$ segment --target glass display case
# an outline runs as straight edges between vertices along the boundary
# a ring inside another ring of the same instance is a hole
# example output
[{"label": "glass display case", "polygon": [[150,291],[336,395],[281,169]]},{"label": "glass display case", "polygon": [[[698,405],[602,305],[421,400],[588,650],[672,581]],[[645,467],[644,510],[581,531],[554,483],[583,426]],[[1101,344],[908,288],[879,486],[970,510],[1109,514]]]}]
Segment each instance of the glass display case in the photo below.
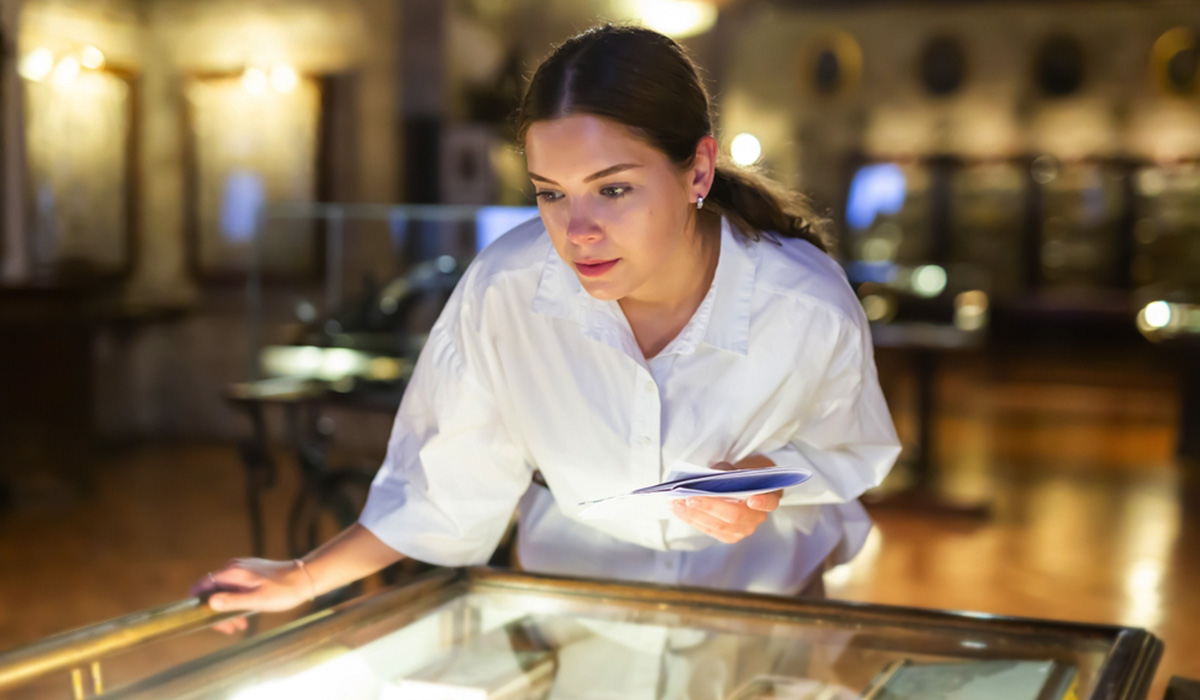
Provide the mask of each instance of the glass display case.
[{"label": "glass display case", "polygon": [[1171,165],[1146,165],[1136,172],[1136,222],[1134,226],[1134,251],[1132,278],[1144,301],[1159,299],[1200,302],[1200,276],[1196,272],[1200,267],[1200,164],[1190,162]]},{"label": "glass display case", "polygon": [[1121,288],[1125,281],[1124,218],[1129,205],[1124,170],[1119,164],[1108,162],[1043,163],[1048,157],[1035,159],[1032,167],[1034,179],[1039,186],[1039,200],[1041,204],[1040,277],[1044,288],[1071,295],[1094,293],[1099,290]]},{"label": "glass display case", "polygon": [[[352,600],[109,691],[104,698],[256,700],[262,698],[428,699],[487,698],[690,698],[694,699],[821,698],[1107,699],[1144,698],[1162,648],[1158,640],[1144,630],[704,590],[544,577],[487,569],[439,569],[406,584]],[[0,658],[0,679],[7,672]]]},{"label": "glass display case", "polygon": [[936,256],[931,223],[933,217],[930,173],[927,164],[919,162],[894,163],[876,162],[863,165],[857,169],[850,184],[845,205],[845,217],[848,255],[851,260],[877,265],[894,264],[912,266],[928,262]]},{"label": "glass display case", "polygon": [[948,276],[959,289],[980,290],[995,300],[1011,300],[1028,293],[1025,233],[1028,215],[1028,195],[1025,174],[1019,163],[1003,162],[968,163],[952,171],[950,183]]}]

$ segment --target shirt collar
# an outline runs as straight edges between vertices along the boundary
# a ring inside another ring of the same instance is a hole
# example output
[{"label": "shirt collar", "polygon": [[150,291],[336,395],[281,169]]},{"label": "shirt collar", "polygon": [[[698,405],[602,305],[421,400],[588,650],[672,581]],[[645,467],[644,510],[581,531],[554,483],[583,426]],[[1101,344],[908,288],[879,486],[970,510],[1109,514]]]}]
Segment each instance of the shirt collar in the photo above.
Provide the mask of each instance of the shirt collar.
[{"label": "shirt collar", "polygon": [[[711,286],[700,306],[678,337],[670,343],[663,353],[692,353],[701,341],[718,348],[744,355],[748,353],[750,319],[757,264],[754,244],[735,234],[727,219],[722,216],[721,231],[721,245],[716,272]],[[636,350],[636,344],[617,302],[597,300],[584,290],[575,273],[561,260],[553,246],[549,246],[538,287],[531,304],[531,311],[577,322],[582,325],[586,336],[626,351]]]},{"label": "shirt collar", "polygon": [[710,293],[714,295],[712,311],[703,338],[709,345],[743,355],[748,354],[751,315],[758,263],[756,242],[748,240],[739,233],[735,233],[727,218],[722,217],[722,240],[718,265]]}]

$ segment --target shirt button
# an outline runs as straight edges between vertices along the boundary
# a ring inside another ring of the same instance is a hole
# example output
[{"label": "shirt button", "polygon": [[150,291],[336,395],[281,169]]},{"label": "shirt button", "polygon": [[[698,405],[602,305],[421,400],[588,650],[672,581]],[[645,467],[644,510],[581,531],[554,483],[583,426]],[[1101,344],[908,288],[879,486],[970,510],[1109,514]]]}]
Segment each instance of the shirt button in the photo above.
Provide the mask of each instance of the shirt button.
[{"label": "shirt button", "polygon": [[657,388],[656,384],[652,381],[646,381],[644,384],[644,388],[646,392],[651,393],[656,392]]},{"label": "shirt button", "polygon": [[647,447],[652,444],[652,439],[648,436],[642,436],[639,441],[641,445]]}]

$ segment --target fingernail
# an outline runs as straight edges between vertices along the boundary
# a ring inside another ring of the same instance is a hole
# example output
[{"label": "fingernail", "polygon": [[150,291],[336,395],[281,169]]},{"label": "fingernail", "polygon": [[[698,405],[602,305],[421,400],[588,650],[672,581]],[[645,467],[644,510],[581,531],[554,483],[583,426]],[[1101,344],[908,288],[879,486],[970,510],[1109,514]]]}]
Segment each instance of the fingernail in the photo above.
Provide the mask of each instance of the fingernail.
[{"label": "fingernail", "polygon": [[688,499],[687,500],[687,505],[693,507],[699,505],[699,500],[696,498],[690,498]]},{"label": "fingernail", "polygon": [[216,610],[220,610],[224,608],[224,601],[221,597],[210,597],[208,602],[210,607]]}]

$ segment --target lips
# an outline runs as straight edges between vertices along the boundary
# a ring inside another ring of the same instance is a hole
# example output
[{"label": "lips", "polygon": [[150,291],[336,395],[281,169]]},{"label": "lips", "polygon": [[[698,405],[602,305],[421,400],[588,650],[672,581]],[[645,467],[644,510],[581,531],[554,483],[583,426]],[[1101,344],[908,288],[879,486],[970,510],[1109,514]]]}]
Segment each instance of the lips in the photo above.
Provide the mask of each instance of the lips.
[{"label": "lips", "polygon": [[575,265],[581,274],[588,277],[596,277],[604,274],[614,267],[620,259],[614,259],[607,261],[591,262],[587,263],[576,261]]}]

